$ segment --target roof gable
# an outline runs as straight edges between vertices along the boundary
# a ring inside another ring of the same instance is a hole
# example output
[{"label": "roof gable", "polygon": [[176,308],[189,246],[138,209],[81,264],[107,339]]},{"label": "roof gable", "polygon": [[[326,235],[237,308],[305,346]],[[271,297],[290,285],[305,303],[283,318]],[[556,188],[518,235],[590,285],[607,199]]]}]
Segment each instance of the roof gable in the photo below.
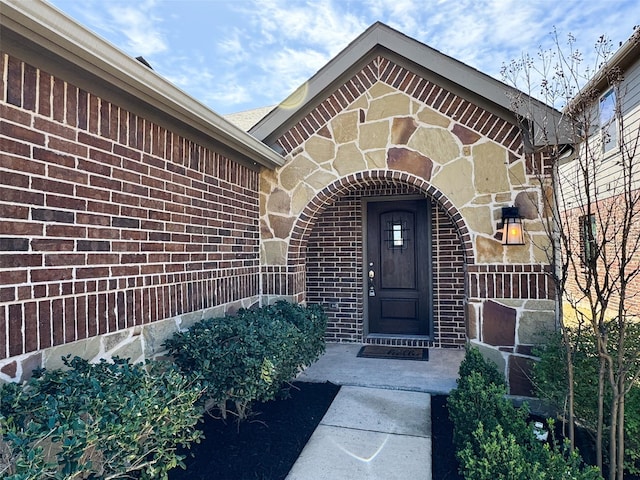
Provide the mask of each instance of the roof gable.
[{"label": "roof gable", "polygon": [[[315,133],[330,138],[331,134],[327,129],[326,124],[368,90],[380,81],[391,89],[405,94],[453,120],[455,124],[453,132],[465,144],[472,143],[483,134],[505,147],[518,157],[522,154],[522,143],[519,129],[513,121],[507,120],[472,102],[465,99],[382,56],[377,56],[309,112],[294,125],[272,142],[273,147],[283,153],[290,153]],[[360,112],[361,118],[367,114]]]},{"label": "roof gable", "polygon": [[[348,91],[363,93],[362,85],[358,85],[359,80],[353,80],[364,69],[378,58],[385,59],[401,68],[405,69],[459,97],[475,104],[512,123],[517,123],[517,115],[530,116],[532,111],[514,112],[507,93],[513,88],[473,68],[377,21],[297,90],[255,125],[250,131],[256,138],[277,149],[276,140],[293,126],[307,117],[314,109],[319,108],[343,85],[348,85]],[[374,69],[366,77],[373,81],[381,80],[418,98],[414,88],[410,93],[409,88],[413,86],[404,84],[397,77],[380,77],[381,72]],[[532,98],[527,104],[528,110],[533,106],[533,115],[561,115],[557,111]]]}]

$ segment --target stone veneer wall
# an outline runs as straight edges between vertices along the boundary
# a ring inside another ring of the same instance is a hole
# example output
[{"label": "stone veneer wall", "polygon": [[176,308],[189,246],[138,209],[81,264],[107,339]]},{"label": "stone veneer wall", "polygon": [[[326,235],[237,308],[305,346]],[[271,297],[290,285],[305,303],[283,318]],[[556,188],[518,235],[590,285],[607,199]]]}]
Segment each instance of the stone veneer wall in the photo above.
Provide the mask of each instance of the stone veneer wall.
[{"label": "stone veneer wall", "polygon": [[36,366],[54,364],[62,353],[75,353],[91,358],[116,354],[138,360],[158,352],[164,335],[198,318],[260,301],[258,173],[164,127],[9,55],[0,54],[0,380],[16,380]]},{"label": "stone veneer wall", "polygon": [[[382,56],[378,56],[318,105],[276,141],[286,154],[287,164],[275,171],[265,171],[261,176],[261,224],[263,269],[272,272],[271,279],[265,278],[263,288],[266,295],[287,295],[298,299],[317,298],[316,285],[305,277],[304,265],[311,252],[314,228],[322,229],[327,209],[344,209],[343,197],[374,183],[382,186],[408,188],[433,198],[451,222],[464,268],[453,270],[451,277],[467,286],[464,300],[467,338],[487,352],[513,380],[512,393],[524,392],[528,387],[521,380],[531,358],[530,345],[539,338],[534,332],[550,328],[554,324],[553,291],[546,274],[548,240],[538,214],[542,209],[542,194],[538,174],[547,172],[550,163],[543,156],[526,156],[517,126]],[[527,240],[526,245],[506,248],[500,242],[498,231],[502,207],[517,205],[524,218]],[[340,321],[348,331],[346,338],[360,339],[362,335],[362,308],[351,302]],[[510,310],[507,316],[498,317],[492,307],[495,303]],[[492,330],[511,332],[504,338],[493,338]],[[354,208],[345,210],[344,221],[353,221]],[[458,313],[461,305],[455,302],[450,308]],[[358,271],[347,274],[349,278],[358,278]],[[350,288],[362,292],[362,284]]]}]

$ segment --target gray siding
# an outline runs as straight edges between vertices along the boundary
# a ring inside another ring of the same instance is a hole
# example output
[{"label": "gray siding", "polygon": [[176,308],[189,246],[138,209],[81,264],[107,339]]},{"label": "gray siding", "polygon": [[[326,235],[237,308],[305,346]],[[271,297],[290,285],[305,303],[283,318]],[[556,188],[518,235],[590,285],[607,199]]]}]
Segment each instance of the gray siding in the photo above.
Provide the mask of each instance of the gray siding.
[{"label": "gray siding", "polygon": [[[618,101],[620,105],[622,116],[622,123],[618,127],[618,141],[627,153],[623,156],[618,148],[602,154],[602,142],[598,120],[598,101],[593,106],[595,119],[594,124],[590,129],[593,133],[588,143],[579,147],[580,154],[596,160],[590,162],[590,176],[593,180],[591,185],[593,198],[601,200],[620,194],[624,183],[621,160],[633,155],[633,181],[636,189],[640,188],[640,147],[639,143],[640,119],[640,58],[624,72],[624,78],[618,92]],[[562,198],[561,203],[564,208],[569,209],[578,207],[582,203],[578,200],[585,196],[582,178],[578,162],[567,162],[559,167]]]}]

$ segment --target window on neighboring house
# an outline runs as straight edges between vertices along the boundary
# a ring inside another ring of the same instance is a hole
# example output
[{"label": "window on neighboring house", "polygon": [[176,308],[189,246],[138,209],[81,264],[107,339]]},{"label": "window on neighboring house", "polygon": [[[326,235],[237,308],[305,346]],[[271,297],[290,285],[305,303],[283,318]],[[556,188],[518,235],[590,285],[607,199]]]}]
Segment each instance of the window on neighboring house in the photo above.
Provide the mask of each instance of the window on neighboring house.
[{"label": "window on neighboring house", "polygon": [[596,253],[596,219],[594,214],[581,216],[579,220],[580,224],[579,226],[580,230],[580,254],[583,265],[588,265],[595,259]]},{"label": "window on neighboring house", "polygon": [[617,133],[616,110],[616,97],[615,90],[611,87],[600,99],[599,107],[601,136],[602,138],[603,152],[608,153],[617,147]]}]

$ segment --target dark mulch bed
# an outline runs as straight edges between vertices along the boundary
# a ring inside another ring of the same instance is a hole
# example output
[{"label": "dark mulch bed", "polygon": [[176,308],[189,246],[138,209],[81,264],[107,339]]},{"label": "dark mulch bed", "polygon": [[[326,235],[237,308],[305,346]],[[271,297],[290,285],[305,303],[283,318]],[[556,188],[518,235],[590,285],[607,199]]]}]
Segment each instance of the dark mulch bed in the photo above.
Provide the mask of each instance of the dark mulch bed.
[{"label": "dark mulch bed", "polygon": [[432,464],[433,480],[462,480],[463,478],[458,472],[458,462],[455,456],[455,449],[453,443],[453,424],[449,418],[448,414],[447,401],[448,396],[442,395],[432,395],[431,400],[432,444]]},{"label": "dark mulch bed", "polygon": [[253,406],[254,415],[248,420],[239,424],[232,418],[225,421],[207,416],[202,427],[205,437],[201,443],[192,445],[189,456],[185,460],[187,471],[178,468],[170,472],[170,480],[198,480],[202,479],[231,480],[273,480],[284,479],[327,410],[339,390],[339,386],[329,383],[320,384],[308,383],[294,383],[289,398]]}]

